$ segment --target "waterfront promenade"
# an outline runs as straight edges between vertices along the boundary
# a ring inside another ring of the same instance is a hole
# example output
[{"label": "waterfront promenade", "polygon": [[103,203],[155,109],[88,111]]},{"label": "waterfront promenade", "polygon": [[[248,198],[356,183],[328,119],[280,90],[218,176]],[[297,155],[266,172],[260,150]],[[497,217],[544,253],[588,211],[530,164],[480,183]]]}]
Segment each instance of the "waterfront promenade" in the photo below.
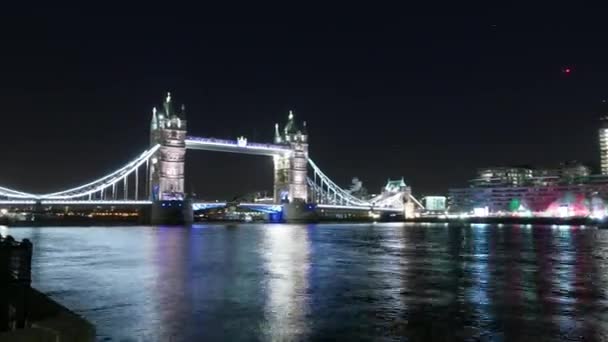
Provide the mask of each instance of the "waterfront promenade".
[{"label": "waterfront promenade", "polygon": [[33,246],[29,240],[17,241],[10,235],[4,236],[0,235],[0,288],[0,341],[57,341],[61,342],[78,341],[86,342],[95,340],[95,330],[93,325],[46,295],[31,287],[31,265]]}]

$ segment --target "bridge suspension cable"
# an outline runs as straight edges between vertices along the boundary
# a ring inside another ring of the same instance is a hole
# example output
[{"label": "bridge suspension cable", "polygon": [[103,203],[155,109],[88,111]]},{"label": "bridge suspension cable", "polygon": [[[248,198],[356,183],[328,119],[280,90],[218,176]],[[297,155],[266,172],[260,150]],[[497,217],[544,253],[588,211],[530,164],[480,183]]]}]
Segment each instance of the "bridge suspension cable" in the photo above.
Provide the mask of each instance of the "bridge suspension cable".
[{"label": "bridge suspension cable", "polygon": [[[73,188],[52,193],[42,194],[34,194],[22,192],[3,187],[0,187],[0,198],[17,199],[39,200],[43,202],[58,201],[75,200],[79,202],[121,202],[138,201],[140,197],[140,188],[139,169],[145,163],[146,170],[149,166],[149,161],[158,150],[161,145],[155,145],[121,168],[105,176],[91,182]],[[147,176],[144,180],[145,183],[143,188],[147,188]],[[128,177],[133,177],[133,183],[129,182]],[[122,196],[118,195],[122,189]]]},{"label": "bridge suspension cable", "polygon": [[[112,198],[117,197],[117,187],[122,180],[122,185],[123,195],[125,200],[129,199],[128,192],[129,188],[128,183],[128,177],[133,173],[135,177],[135,188],[138,193],[139,189],[138,168],[148,161],[161,146],[156,144],[155,146],[144,152],[140,156],[119,169],[107,175],[92,182],[73,188],[57,192],[37,196],[37,198],[44,199],[73,199],[90,196],[93,199],[91,195],[98,195],[102,200],[106,199],[106,190],[112,190]],[[134,194],[134,199],[138,199],[138,194]]]},{"label": "bridge suspension cable", "polygon": [[[159,149],[161,145],[155,145],[122,167],[96,180],[70,189],[44,194],[34,194],[19,191],[0,186],[0,201],[14,202],[19,201],[50,203],[58,204],[75,202],[82,203],[132,203],[149,202],[149,166],[154,162],[152,158]],[[313,160],[307,159],[312,171],[311,177],[306,178],[310,193],[309,200],[314,203],[333,206],[347,206],[363,208],[390,208],[394,209],[403,208],[404,201],[412,201],[421,208],[423,206],[414,197],[404,198],[405,193],[382,194],[370,200],[364,200],[356,197],[336,184],[321,170]],[[143,182],[139,179],[140,168],[145,168],[145,175]]]},{"label": "bridge suspension cable", "polygon": [[308,162],[313,171],[313,178],[308,177],[307,181],[312,192],[312,196],[313,201],[322,204],[346,205],[365,206],[371,206],[369,202],[359,199],[340,187],[321,171],[319,167],[309,157]]},{"label": "bridge suspension cable", "polygon": [[28,193],[22,192],[15,190],[3,187],[0,187],[0,197],[15,198],[33,198],[35,195]]},{"label": "bridge suspension cable", "polygon": [[404,203],[410,201],[417,205],[419,208],[424,209],[424,206],[412,195],[408,193],[400,192],[395,193],[381,194],[369,200],[363,200],[354,196],[349,192],[343,189],[333,182],[328,176],[324,174],[316,164],[309,157],[308,162],[313,171],[313,177],[307,179],[308,185],[311,192],[311,201],[319,204],[379,208],[383,208],[404,209]]}]

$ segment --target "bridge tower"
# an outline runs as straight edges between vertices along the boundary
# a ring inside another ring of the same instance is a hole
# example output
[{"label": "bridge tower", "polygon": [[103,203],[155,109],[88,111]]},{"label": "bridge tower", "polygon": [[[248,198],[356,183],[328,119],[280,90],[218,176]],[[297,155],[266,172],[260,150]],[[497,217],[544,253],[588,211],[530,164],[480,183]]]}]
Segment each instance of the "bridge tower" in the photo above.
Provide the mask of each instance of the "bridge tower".
[{"label": "bridge tower", "polygon": [[288,120],[281,135],[279,125],[275,123],[275,134],[274,143],[289,145],[292,151],[289,155],[274,156],[274,199],[276,203],[291,202],[306,202],[308,198],[307,179],[308,149],[308,135],[306,126],[306,122],[303,122],[302,129],[299,129],[295,121],[293,112],[289,110]]},{"label": "bridge tower", "polygon": [[173,109],[171,96],[169,92],[164,102],[162,111],[153,110],[150,131],[150,146],[161,145],[158,151],[151,160],[150,171],[150,187],[149,191],[150,197],[154,204],[152,208],[152,223],[180,223],[191,220],[187,213],[183,216],[183,212],[190,206],[185,202],[184,169],[186,149],[185,141],[187,129],[184,104],[179,112]]}]

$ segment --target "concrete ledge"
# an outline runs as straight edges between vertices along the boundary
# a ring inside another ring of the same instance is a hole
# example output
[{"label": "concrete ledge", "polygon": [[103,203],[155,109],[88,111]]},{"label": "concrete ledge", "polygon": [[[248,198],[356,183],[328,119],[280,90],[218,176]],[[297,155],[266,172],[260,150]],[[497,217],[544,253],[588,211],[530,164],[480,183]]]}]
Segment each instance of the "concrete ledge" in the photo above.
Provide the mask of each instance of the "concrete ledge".
[{"label": "concrete ledge", "polygon": [[52,342],[61,341],[57,337],[53,332],[42,329],[36,328],[25,328],[27,329],[16,330],[16,331],[0,333],[0,342],[18,341],[39,342]]},{"label": "concrete ledge", "polygon": [[0,333],[0,342],[8,341],[63,342],[95,341],[95,328],[91,323],[35,289],[31,289],[28,298],[29,305],[28,320],[28,328],[4,333]]}]

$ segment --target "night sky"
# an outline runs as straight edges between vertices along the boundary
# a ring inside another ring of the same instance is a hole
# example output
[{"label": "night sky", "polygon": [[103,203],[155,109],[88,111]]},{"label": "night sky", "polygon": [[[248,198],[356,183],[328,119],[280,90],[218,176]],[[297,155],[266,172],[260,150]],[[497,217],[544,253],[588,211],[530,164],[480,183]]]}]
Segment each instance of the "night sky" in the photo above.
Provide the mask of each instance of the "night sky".
[{"label": "night sky", "polygon": [[[44,8],[5,12],[1,15],[0,92],[2,126],[0,185],[25,191],[42,192],[58,190],[96,178],[119,167],[146,149],[152,106],[160,106],[168,90],[177,104],[186,103],[189,135],[227,138],[246,135],[251,141],[271,142],[274,122],[284,122],[291,108],[298,119],[308,121],[311,158],[337,183],[347,187],[353,175],[361,178],[370,192],[376,192],[388,178],[404,177],[416,195],[445,194],[448,188],[466,185],[478,167],[505,165],[557,166],[563,160],[579,160],[596,167],[598,163],[597,129],[599,117],[608,109],[608,32],[605,18],[571,13],[568,8],[519,18],[502,11],[456,10],[452,16],[386,8],[384,13],[360,9],[348,12],[338,8],[268,10],[256,8],[239,12],[205,8],[170,9],[168,4],[148,11],[118,8],[111,15],[63,8]],[[211,199],[272,188],[272,163],[270,158],[202,151],[187,152],[187,188]]]}]

